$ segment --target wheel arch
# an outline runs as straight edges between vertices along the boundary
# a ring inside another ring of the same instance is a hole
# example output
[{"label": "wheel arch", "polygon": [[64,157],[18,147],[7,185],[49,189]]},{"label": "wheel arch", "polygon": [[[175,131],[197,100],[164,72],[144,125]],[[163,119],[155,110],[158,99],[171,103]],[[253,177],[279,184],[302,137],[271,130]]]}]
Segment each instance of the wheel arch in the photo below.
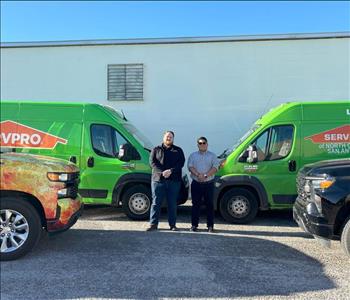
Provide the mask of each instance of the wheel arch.
[{"label": "wheel arch", "polygon": [[114,188],[113,192],[112,201],[112,205],[117,206],[118,206],[122,199],[123,195],[127,189],[134,185],[144,185],[150,188],[151,184],[151,174],[143,173],[130,173],[124,175],[120,177]]},{"label": "wheel arch", "polygon": [[233,188],[243,188],[248,190],[254,194],[258,200],[259,208],[261,210],[267,210],[269,209],[267,193],[263,185],[260,180],[253,176],[225,176],[218,179],[215,184],[214,201],[214,206],[215,210],[218,210],[220,203],[220,201],[226,192]]},{"label": "wheel arch", "polygon": [[1,190],[0,192],[0,196],[1,198],[8,197],[13,197],[21,199],[26,201],[30,203],[35,209],[38,213],[41,221],[41,225],[44,227],[48,226],[47,225],[44,208],[43,207],[41,203],[34,195],[20,191],[6,190]]},{"label": "wheel arch", "polygon": [[335,229],[335,235],[339,236],[341,235],[347,221],[349,220],[350,216],[350,201],[347,201],[343,207],[341,208],[337,214],[335,221],[335,224],[337,224],[337,226]]}]

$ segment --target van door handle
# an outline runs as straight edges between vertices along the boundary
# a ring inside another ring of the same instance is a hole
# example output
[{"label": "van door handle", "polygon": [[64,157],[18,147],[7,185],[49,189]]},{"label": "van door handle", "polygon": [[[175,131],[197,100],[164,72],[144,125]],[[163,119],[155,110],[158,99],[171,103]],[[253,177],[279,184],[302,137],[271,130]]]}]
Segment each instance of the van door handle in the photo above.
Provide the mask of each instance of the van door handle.
[{"label": "van door handle", "polygon": [[296,171],[296,161],[294,160],[290,160],[288,163],[289,172],[290,171],[292,172]]},{"label": "van door handle", "polygon": [[92,156],[88,158],[87,162],[87,166],[89,167],[93,167],[94,165],[94,159]]}]

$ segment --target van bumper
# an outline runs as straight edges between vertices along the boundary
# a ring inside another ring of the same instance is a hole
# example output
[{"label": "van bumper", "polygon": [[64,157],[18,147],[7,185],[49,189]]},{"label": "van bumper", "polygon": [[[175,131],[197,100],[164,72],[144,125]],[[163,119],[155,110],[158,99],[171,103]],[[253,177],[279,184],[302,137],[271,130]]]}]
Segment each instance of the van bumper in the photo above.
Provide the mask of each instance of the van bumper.
[{"label": "van bumper", "polygon": [[47,231],[50,233],[62,232],[67,230],[75,224],[80,216],[81,216],[83,211],[84,205],[81,201],[80,195],[76,199],[72,199],[68,198],[64,199],[59,199],[57,209],[57,215],[55,219],[47,220]]}]

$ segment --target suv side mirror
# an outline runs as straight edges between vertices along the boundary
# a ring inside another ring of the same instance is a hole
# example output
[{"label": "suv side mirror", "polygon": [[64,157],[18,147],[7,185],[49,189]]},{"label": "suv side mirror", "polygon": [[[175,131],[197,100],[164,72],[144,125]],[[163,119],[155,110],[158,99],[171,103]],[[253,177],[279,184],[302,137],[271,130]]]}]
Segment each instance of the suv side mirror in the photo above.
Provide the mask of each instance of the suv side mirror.
[{"label": "suv side mirror", "polygon": [[139,154],[135,148],[131,144],[127,143],[120,145],[119,149],[118,158],[119,159],[122,161],[127,162],[131,160],[140,160],[141,158]]},{"label": "suv side mirror", "polygon": [[241,155],[239,158],[238,162],[256,163],[258,160],[257,149],[255,145],[250,145]]}]

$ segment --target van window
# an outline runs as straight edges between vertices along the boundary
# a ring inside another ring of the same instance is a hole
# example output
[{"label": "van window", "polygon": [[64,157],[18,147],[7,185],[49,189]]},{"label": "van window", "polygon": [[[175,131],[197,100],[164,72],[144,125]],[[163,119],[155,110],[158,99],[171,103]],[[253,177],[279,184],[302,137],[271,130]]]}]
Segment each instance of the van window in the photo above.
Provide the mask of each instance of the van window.
[{"label": "van window", "polygon": [[118,155],[120,146],[123,144],[126,144],[127,142],[123,136],[117,131],[113,128],[114,133],[114,137],[115,151],[116,155]]},{"label": "van window", "polygon": [[118,156],[119,150],[120,145],[127,143],[127,141],[117,130],[110,126],[106,125],[95,124],[91,126],[91,139],[93,148],[96,154],[106,157],[112,157],[114,158]]},{"label": "van window", "polygon": [[97,154],[101,156],[108,157],[115,157],[115,148],[113,147],[112,132],[111,127],[106,125],[92,125],[91,128],[91,135],[92,145],[95,152]]},{"label": "van window", "polygon": [[290,125],[284,125],[280,126],[275,126],[270,128],[266,130],[252,142],[252,145],[255,145],[257,149],[258,161],[269,161],[281,159],[289,155],[292,147],[293,135],[294,128]]},{"label": "van window", "polygon": [[292,147],[293,135],[293,126],[276,126],[271,128],[269,153],[266,159],[267,160],[276,160],[281,159],[289,155],[290,152]]},{"label": "van window", "polygon": [[256,146],[257,150],[258,157],[258,161],[262,161],[266,159],[267,153],[267,146],[268,140],[269,130],[266,130],[257,138],[253,144],[254,145]]}]

